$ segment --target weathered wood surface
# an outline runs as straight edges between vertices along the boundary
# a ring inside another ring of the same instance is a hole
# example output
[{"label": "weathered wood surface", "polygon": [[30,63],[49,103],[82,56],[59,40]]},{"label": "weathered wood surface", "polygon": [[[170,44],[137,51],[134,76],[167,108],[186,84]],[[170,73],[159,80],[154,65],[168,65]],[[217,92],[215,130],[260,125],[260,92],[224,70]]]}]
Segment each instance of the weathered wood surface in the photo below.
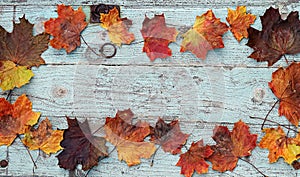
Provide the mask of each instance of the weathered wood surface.
[{"label": "weathered wood surface", "polygon": [[[213,144],[211,137],[214,125],[227,125],[232,129],[233,123],[241,119],[251,125],[251,132],[259,134],[259,141],[262,136],[260,129],[261,120],[250,119],[249,116],[264,117],[276,100],[274,96],[268,87],[268,83],[271,79],[271,74],[279,65],[286,65],[284,61],[279,62],[269,69],[266,63],[258,63],[246,57],[253,51],[245,45],[247,39],[238,43],[229,31],[224,36],[225,48],[209,52],[206,60],[197,59],[191,53],[179,53],[181,39],[179,37],[177,43],[169,45],[173,51],[173,56],[167,59],[151,62],[142,50],[143,42],[118,48],[117,55],[110,59],[101,58],[93,54],[84,44],[70,55],[66,55],[64,50],[59,51],[49,48],[43,55],[47,64],[34,70],[35,75],[30,84],[19,89],[15,89],[12,95],[12,102],[23,93],[27,94],[33,103],[34,110],[42,113],[42,118],[49,117],[56,128],[67,128],[65,116],[76,117],[80,120],[88,119],[93,129],[101,126],[107,116],[114,116],[117,110],[130,108],[139,118],[147,120],[153,125],[159,116],[166,120],[179,119],[183,132],[191,134],[186,146],[193,142],[203,138],[205,143]],[[185,32],[194,22],[196,15],[200,15],[211,7],[216,14],[224,23],[227,15],[227,7],[234,8],[238,5],[247,5],[248,10],[257,15],[262,15],[269,6],[279,7],[284,15],[293,10],[299,10],[300,3],[294,0],[286,1],[263,1],[259,0],[249,1],[225,1],[219,0],[203,1],[191,0],[187,1],[163,0],[158,1],[142,0],[130,0],[120,1],[106,0],[101,2],[72,0],[60,1],[14,0],[1,0],[0,5],[0,24],[8,30],[12,30],[12,22],[25,14],[29,21],[36,24],[36,31],[40,30],[40,24],[51,17],[56,17],[56,4],[63,3],[76,6],[83,5],[86,12],[90,4],[104,3],[121,5],[121,14],[133,20],[133,25],[130,30],[135,34],[137,42],[142,41],[140,31],[144,15],[165,14],[168,25],[176,27],[181,33]],[[118,161],[116,152],[112,152],[112,157],[105,159],[95,168],[90,172],[89,176],[180,176],[180,168],[175,166],[179,157],[166,154],[160,149],[155,157],[154,167],[150,167],[150,159],[144,160],[141,165],[129,168],[124,162]],[[0,147],[0,159],[9,158],[9,167],[0,169],[0,176],[33,176],[33,165],[23,145],[17,140],[10,148]],[[268,151],[256,148],[249,160],[268,176],[297,176],[298,172],[286,165],[281,158],[276,164],[268,164]],[[34,175],[41,176],[72,176],[72,174],[58,167],[55,156],[39,158],[37,162],[38,168],[34,170]],[[90,24],[82,34],[88,43],[97,51],[102,44],[109,41],[107,34],[98,24]],[[210,170],[205,176],[260,176],[251,166],[240,160],[238,165],[233,172],[220,173]],[[287,123],[284,117],[278,117],[276,109],[269,115],[270,119],[283,123]],[[299,60],[300,55],[288,56],[289,60]],[[79,170],[73,173],[78,176],[83,176],[84,172]],[[260,28],[259,18],[253,26]],[[33,157],[37,157],[38,152],[33,152]],[[7,93],[3,92],[0,96],[5,97]],[[271,123],[266,126],[277,126]]]}]

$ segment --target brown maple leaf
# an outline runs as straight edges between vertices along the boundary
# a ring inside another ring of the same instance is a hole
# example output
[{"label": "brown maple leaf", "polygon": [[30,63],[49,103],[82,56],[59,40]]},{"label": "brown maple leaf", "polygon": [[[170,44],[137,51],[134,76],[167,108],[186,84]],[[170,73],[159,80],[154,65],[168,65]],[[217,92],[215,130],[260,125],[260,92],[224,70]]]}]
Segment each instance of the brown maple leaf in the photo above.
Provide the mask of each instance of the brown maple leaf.
[{"label": "brown maple leaf", "polygon": [[269,82],[269,86],[276,97],[279,99],[280,103],[279,107],[278,112],[280,116],[284,115],[293,125],[298,126],[300,118],[300,86],[299,88],[300,80],[300,63],[291,63],[286,69],[282,68],[280,68],[274,72],[272,74],[272,80],[273,81]]},{"label": "brown maple leaf", "polygon": [[205,159],[209,157],[213,154],[213,151],[210,146],[206,145],[205,147],[203,144],[203,140],[199,140],[199,141],[195,143],[193,142],[191,146],[187,152],[183,154],[180,155],[180,158],[176,165],[177,166],[181,166],[181,174],[183,174],[187,177],[191,177],[195,171],[200,174],[207,173],[208,171],[209,163],[208,165],[204,159]]},{"label": "brown maple leaf", "polygon": [[227,21],[230,25],[230,29],[234,36],[238,41],[241,41],[242,38],[248,38],[248,34],[247,29],[251,26],[249,25],[253,24],[256,18],[256,16],[251,14],[247,14],[246,11],[246,6],[237,6],[236,10],[230,10],[232,9],[228,8],[228,15],[226,18]]},{"label": "brown maple leaf", "polygon": [[277,129],[273,128],[267,128],[262,131],[265,132],[265,136],[260,140],[259,147],[269,149],[269,153],[268,157],[270,163],[273,163],[277,161],[279,157],[283,157],[285,161],[289,164],[291,164],[296,160],[300,158],[300,136],[299,132],[295,138],[288,138],[280,126]]},{"label": "brown maple leaf", "polygon": [[143,52],[146,52],[151,61],[153,61],[158,58],[166,58],[172,55],[172,50],[168,47],[169,43],[177,41],[176,40],[176,36],[178,35],[178,31],[173,27],[167,27],[166,24],[164,14],[160,15],[155,15],[154,18],[150,19],[146,16],[145,17],[141,31],[142,35],[144,39],[144,43]]},{"label": "brown maple leaf", "polygon": [[262,31],[258,31],[258,30],[251,27],[248,29],[249,39],[247,45],[255,50],[249,57],[254,59],[259,62],[266,61],[268,62],[268,66],[271,66],[279,60],[283,55],[288,54],[295,54],[300,52],[300,24],[298,12],[292,12],[288,15],[287,19],[283,20],[280,15],[279,10],[271,7],[267,9],[263,16],[260,17],[262,25]]},{"label": "brown maple leaf", "polygon": [[25,136],[22,140],[23,144],[27,146],[30,150],[37,150],[39,149],[46,153],[46,154],[55,153],[61,149],[60,143],[63,139],[63,130],[52,130],[52,126],[48,118],[46,118],[46,119],[42,121],[37,129],[36,129],[32,127],[28,127],[25,132]]},{"label": "brown maple leaf", "polygon": [[14,140],[18,135],[25,133],[25,131],[28,126],[32,126],[37,123],[38,120],[40,116],[40,113],[34,112],[32,110],[32,104],[25,94],[23,94],[16,100],[14,104],[11,104],[3,98],[0,98],[0,145],[5,145],[9,146]]},{"label": "brown maple leaf", "polygon": [[42,64],[45,64],[45,62],[41,56],[40,56],[44,51],[48,49],[49,35],[44,33],[39,35],[33,36],[33,24],[29,23],[29,21],[24,16],[20,19],[20,23],[13,22],[13,29],[12,33],[8,33],[1,25],[0,28],[0,61],[8,60],[13,62],[17,65],[25,66],[28,68],[35,66],[37,67]]},{"label": "brown maple leaf", "polygon": [[181,149],[182,147],[186,142],[190,134],[186,134],[182,133],[180,129],[178,120],[174,120],[170,123],[169,124],[165,123],[163,119],[159,118],[157,122],[155,127],[151,127],[151,136],[150,141],[155,143],[161,145],[161,146],[165,152],[169,152],[174,155],[177,154],[181,153]]},{"label": "brown maple leaf", "polygon": [[228,31],[228,27],[225,23],[221,22],[219,18],[216,18],[212,10],[208,10],[207,12],[200,16],[197,16],[194,24],[192,28],[188,30],[184,35],[183,33],[183,40],[181,46],[180,52],[190,51],[198,57],[198,58],[205,59],[208,51],[211,50],[218,48],[224,48],[224,44],[222,40],[222,35],[226,32]]},{"label": "brown maple leaf", "polygon": [[81,164],[83,170],[87,170],[97,165],[100,157],[104,157],[108,156],[107,149],[105,145],[106,142],[104,138],[95,136],[91,133],[89,125],[86,119],[83,123],[78,122],[76,118],[75,119],[71,119],[67,117],[68,127],[64,132],[63,136],[63,140],[60,144],[64,149],[60,154],[56,156],[59,161],[58,165],[62,168],[70,170],[75,170],[77,164]]},{"label": "brown maple leaf", "polygon": [[50,43],[53,48],[60,49],[64,48],[65,49],[67,53],[69,53],[76,49],[77,47],[81,45],[80,38],[80,33],[86,28],[87,24],[85,21],[86,16],[85,15],[81,7],[78,8],[78,10],[74,10],[71,6],[66,6],[62,4],[63,5],[58,5],[57,8],[58,18],[52,19],[54,18],[52,18],[44,23],[45,31],[46,33],[50,34],[54,37],[50,42]]},{"label": "brown maple leaf", "polygon": [[149,142],[145,142],[144,140],[150,133],[150,127],[148,123],[144,122],[138,122],[134,125],[128,123],[124,120],[117,114],[114,118],[107,117],[105,124],[106,140],[115,145],[118,152],[118,157],[120,161],[123,160],[130,166],[136,165],[140,163],[140,158],[150,158],[156,149],[154,144]]},{"label": "brown maple leaf", "polygon": [[232,132],[229,131],[227,127],[223,126],[216,126],[213,132],[213,138],[215,142],[216,140],[216,145],[210,146],[214,152],[208,159],[212,164],[213,169],[218,171],[223,172],[227,170],[233,170],[236,166],[239,157],[251,156],[251,152],[256,146],[257,134],[250,134],[249,127],[245,123],[241,121],[235,123]]}]

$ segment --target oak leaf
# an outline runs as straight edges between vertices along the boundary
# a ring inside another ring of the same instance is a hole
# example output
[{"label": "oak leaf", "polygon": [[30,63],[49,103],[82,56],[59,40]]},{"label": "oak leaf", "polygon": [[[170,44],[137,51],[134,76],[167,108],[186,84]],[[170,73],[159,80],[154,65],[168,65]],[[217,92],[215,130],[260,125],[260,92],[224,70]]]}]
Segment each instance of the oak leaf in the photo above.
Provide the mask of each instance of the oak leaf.
[{"label": "oak leaf", "polygon": [[63,139],[63,130],[52,130],[52,126],[48,118],[46,118],[46,119],[42,121],[37,129],[36,129],[32,127],[28,127],[25,132],[25,136],[22,140],[23,144],[27,146],[30,150],[37,150],[39,149],[46,153],[46,154],[55,153],[61,149],[60,143]]},{"label": "oak leaf", "polygon": [[106,136],[106,140],[115,145],[118,152],[118,157],[120,161],[124,160],[128,166],[136,165],[140,163],[140,158],[150,158],[156,149],[154,144],[149,142],[145,142],[144,140],[150,133],[150,127],[148,123],[139,121],[134,125],[130,124],[124,120],[117,114],[114,118],[108,117],[106,118],[105,127]]},{"label": "oak leaf", "polygon": [[280,116],[284,115],[293,125],[298,126],[300,117],[300,99],[299,101],[300,93],[300,86],[299,88],[300,80],[300,63],[291,63],[286,69],[282,68],[280,68],[274,72],[272,74],[272,80],[273,81],[269,82],[269,86],[276,97],[279,99],[280,103],[279,107],[278,112]]},{"label": "oak leaf", "polygon": [[273,163],[277,161],[279,157],[282,157],[288,164],[292,164],[293,162],[294,161],[300,158],[300,134],[298,133],[295,138],[288,138],[280,126],[276,129],[274,128],[266,128],[262,130],[265,134],[265,135],[261,140],[259,144],[259,147],[268,149],[269,151],[269,156],[268,154],[269,162]]},{"label": "oak leaf", "polygon": [[260,62],[267,61],[269,66],[271,66],[279,60],[283,55],[288,54],[295,54],[300,52],[300,25],[299,16],[297,11],[291,12],[285,20],[282,19],[278,9],[271,8],[267,9],[263,16],[260,17],[262,25],[262,32],[252,27],[248,28],[249,38],[247,45],[255,50],[249,57],[254,59]]},{"label": "oak leaf", "polygon": [[77,118],[71,119],[67,117],[68,127],[64,132],[63,136],[63,140],[60,144],[64,149],[60,154],[56,156],[59,161],[58,165],[62,168],[70,170],[74,170],[78,164],[81,164],[83,170],[87,170],[97,165],[100,157],[104,158],[104,157],[108,156],[107,149],[105,145],[106,142],[104,138],[95,136],[91,133],[89,125],[86,119],[83,123],[78,122]]},{"label": "oak leaf", "polygon": [[200,174],[207,173],[209,165],[205,160],[207,158],[213,154],[213,151],[210,146],[206,145],[205,147],[203,144],[203,140],[199,140],[199,141],[195,143],[193,142],[191,146],[187,152],[183,154],[180,155],[180,158],[176,165],[177,166],[181,166],[181,174],[183,174],[187,177],[191,177],[195,171]]},{"label": "oak leaf", "polygon": [[40,56],[44,51],[48,49],[49,35],[44,33],[34,36],[33,35],[33,26],[24,16],[20,19],[20,23],[13,22],[13,30],[11,33],[7,32],[4,28],[0,26],[0,61],[4,61],[8,60],[14,62],[16,65],[25,66],[28,68],[30,68],[34,66],[38,67],[42,64],[45,64],[45,62],[41,56]]},{"label": "oak leaf", "polygon": [[248,38],[248,34],[247,29],[251,26],[249,25],[253,24],[256,18],[256,16],[251,14],[247,14],[246,11],[246,6],[237,6],[236,10],[230,10],[232,9],[228,8],[228,15],[226,19],[227,21],[230,25],[230,29],[234,36],[238,41],[241,41],[242,38]]},{"label": "oak leaf", "polygon": [[130,44],[135,38],[133,33],[128,32],[129,27],[132,25],[132,21],[126,18],[120,18],[119,12],[117,8],[115,6],[114,8],[110,10],[108,14],[102,13],[100,13],[101,28],[102,27],[108,30],[108,34],[111,41],[115,44],[119,46],[122,44]]},{"label": "oak leaf", "polygon": [[22,86],[28,83],[29,83],[29,81],[34,75],[32,71],[25,66],[17,66],[14,62],[10,61],[0,61],[0,86],[3,91],[10,90],[11,90],[16,87],[20,88]]},{"label": "oak leaf", "polygon": [[57,10],[58,16],[56,19],[52,18],[44,23],[45,31],[46,33],[51,34],[54,38],[50,40],[50,44],[53,48],[57,49],[61,49],[63,48],[65,49],[67,53],[69,53],[76,49],[77,47],[81,45],[80,38],[80,33],[86,28],[87,24],[85,21],[86,16],[85,15],[81,7],[78,8],[78,10],[74,10],[71,6],[66,6],[62,4],[57,6]]},{"label": "oak leaf", "polygon": [[40,113],[32,111],[32,104],[25,94],[23,94],[16,100],[14,104],[11,104],[3,98],[0,98],[0,146],[3,145],[7,145],[7,146],[11,145],[17,136],[21,134],[24,134],[27,127],[36,124],[40,116]]},{"label": "oak leaf", "polygon": [[147,56],[149,57],[151,61],[153,61],[158,58],[166,58],[172,55],[172,51],[171,50],[168,46],[171,42],[175,42],[178,34],[178,31],[173,27],[167,27],[166,24],[164,14],[160,14],[162,15],[156,15],[151,19],[149,19],[146,15],[145,17],[141,31],[142,35],[144,39],[144,43],[143,52],[146,52]]},{"label": "oak leaf", "polygon": [[186,142],[190,134],[186,134],[182,133],[180,129],[178,120],[173,120],[173,121],[169,123],[165,123],[163,119],[159,118],[157,122],[155,127],[151,127],[151,136],[150,141],[160,145],[165,152],[169,152],[174,155],[177,154],[181,153],[181,149],[182,147]]},{"label": "oak leaf", "polygon": [[218,171],[223,172],[227,170],[233,170],[236,166],[239,157],[251,156],[251,152],[256,146],[257,134],[250,134],[248,125],[241,121],[235,123],[231,133],[226,126],[216,126],[214,129],[212,138],[216,141],[216,145],[210,146],[214,152],[208,159],[212,164],[213,169]]},{"label": "oak leaf", "polygon": [[218,48],[224,48],[224,44],[222,40],[222,35],[226,32],[228,31],[228,27],[225,23],[221,22],[219,18],[216,18],[212,10],[208,10],[207,12],[200,16],[197,16],[194,24],[192,28],[187,31],[186,33],[181,36],[183,36],[183,40],[181,44],[181,47],[180,52],[190,51],[198,57],[198,58],[205,59],[209,50],[212,50]]}]

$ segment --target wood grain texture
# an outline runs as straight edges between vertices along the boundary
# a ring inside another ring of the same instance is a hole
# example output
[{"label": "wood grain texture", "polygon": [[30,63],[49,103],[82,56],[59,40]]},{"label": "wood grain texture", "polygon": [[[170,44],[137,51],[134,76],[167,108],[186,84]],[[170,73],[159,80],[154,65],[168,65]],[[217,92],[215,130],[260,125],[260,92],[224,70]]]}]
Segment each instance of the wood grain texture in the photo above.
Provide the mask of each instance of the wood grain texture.
[{"label": "wood grain texture", "polygon": [[[217,17],[224,22],[227,15],[227,7],[234,8],[238,5],[247,5],[247,10],[256,15],[262,15],[269,6],[278,7],[284,16],[291,11],[299,9],[300,3],[294,0],[284,1],[262,1],[258,0],[248,1],[243,0],[237,1],[207,0],[209,1],[185,0],[181,1],[177,0],[127,0],[121,1],[111,0],[99,1],[67,0],[63,1],[53,0],[49,1],[33,0],[0,0],[0,24],[8,30],[12,31],[12,22],[25,14],[31,23],[35,23],[36,32],[42,31],[42,22],[52,17],[57,17],[56,11],[56,4],[64,3],[77,7],[82,4],[86,13],[89,9],[88,5],[100,3],[116,4],[121,6],[121,15],[133,20],[133,25],[130,29],[136,36],[136,43],[131,45],[123,45],[117,49],[117,55],[110,59],[97,56],[84,44],[68,56],[64,50],[57,51],[51,47],[42,55],[47,64],[33,69],[35,75],[31,82],[20,89],[14,89],[11,99],[13,103],[19,95],[26,93],[33,103],[33,109],[42,113],[42,119],[49,117],[54,127],[62,129],[67,128],[65,116],[76,117],[81,121],[87,118],[93,130],[101,126],[107,116],[114,116],[117,110],[130,108],[138,118],[149,121],[153,126],[159,116],[168,121],[179,119],[182,131],[191,135],[187,143],[187,148],[193,142],[203,138],[205,143],[214,144],[211,138],[213,128],[217,125],[226,125],[231,129],[234,122],[241,119],[249,124],[251,132],[259,134],[259,141],[263,135],[260,130],[262,120],[250,119],[249,116],[264,117],[276,100],[274,96],[268,87],[268,83],[271,79],[271,74],[279,65],[287,66],[283,60],[268,69],[266,63],[259,63],[247,57],[253,50],[246,46],[247,39],[238,43],[229,31],[224,36],[225,48],[210,51],[206,60],[197,59],[190,53],[179,53],[181,40],[179,36],[177,42],[170,45],[174,55],[167,59],[150,62],[146,54],[142,52],[143,43],[140,31],[145,15],[151,17],[155,14],[165,14],[167,24],[177,28],[181,34],[188,30],[195,20],[195,16],[203,13],[212,8]],[[0,159],[9,159],[9,167],[0,169],[0,176],[78,176],[84,176],[86,172],[79,169],[73,172],[69,172],[57,166],[57,159],[54,155],[47,157],[42,154],[37,161],[38,168],[33,170],[33,165],[25,148],[17,139],[14,144],[8,148],[4,146],[0,147]],[[122,176],[126,177],[149,176],[180,176],[180,168],[175,166],[180,156],[173,156],[160,150],[155,157],[153,168],[149,166],[152,159],[143,160],[141,165],[135,166],[130,168],[123,162],[118,161],[116,152],[111,153],[112,157],[105,159],[90,172],[89,176]],[[298,176],[298,172],[294,170],[280,159],[276,164],[268,164],[268,151],[256,147],[249,160],[268,176]],[[98,52],[101,45],[109,41],[107,33],[97,24],[90,24],[82,34],[92,48]],[[218,173],[210,169],[208,174],[202,176],[262,176],[245,162],[239,161],[238,165],[233,172]],[[276,108],[271,112],[269,119],[285,124],[289,124],[284,117],[279,117]],[[299,60],[300,55],[288,56],[289,60]],[[38,158],[39,151],[32,151],[33,158]],[[254,27],[260,29],[260,19],[255,22]],[[6,97],[7,92],[0,92],[1,97]],[[266,126],[277,126],[273,123],[267,123]],[[109,151],[114,148],[109,144]],[[104,133],[100,131],[99,136]]]}]

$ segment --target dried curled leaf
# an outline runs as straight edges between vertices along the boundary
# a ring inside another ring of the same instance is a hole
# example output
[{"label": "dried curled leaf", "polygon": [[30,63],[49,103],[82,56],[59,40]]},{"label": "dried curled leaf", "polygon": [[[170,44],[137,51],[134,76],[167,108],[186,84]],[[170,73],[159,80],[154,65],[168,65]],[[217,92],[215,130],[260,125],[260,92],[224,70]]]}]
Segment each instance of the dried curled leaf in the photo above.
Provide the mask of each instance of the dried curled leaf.
[{"label": "dried curled leaf", "polygon": [[210,146],[206,145],[205,147],[203,144],[203,140],[199,140],[199,141],[195,143],[193,142],[191,146],[187,152],[183,154],[180,155],[180,158],[176,165],[177,166],[181,166],[181,174],[183,174],[187,177],[191,177],[195,171],[200,174],[207,173],[208,171],[209,164],[207,163],[206,163],[205,159],[209,157],[213,154],[213,151]]},{"label": "dried curled leaf", "polygon": [[3,91],[10,90],[11,90],[16,87],[20,88],[22,86],[28,83],[29,83],[29,81],[34,75],[32,71],[25,66],[16,66],[16,64],[11,61],[0,61],[0,86]]},{"label": "dried curled leaf", "polygon": [[46,119],[42,121],[37,129],[36,129],[32,127],[28,127],[25,132],[25,136],[22,140],[23,144],[27,146],[30,150],[36,150],[40,149],[41,150],[47,154],[54,153],[55,153],[63,148],[60,145],[60,143],[63,139],[63,130],[52,130],[52,126],[48,118],[46,118]]},{"label": "dried curled leaf", "polygon": [[144,43],[143,52],[146,52],[151,61],[153,61],[157,58],[166,58],[172,55],[172,51],[171,50],[168,46],[171,42],[175,42],[178,34],[178,31],[173,27],[167,27],[166,24],[164,14],[160,15],[155,15],[154,18],[150,19],[146,16],[143,22],[143,26],[141,30],[142,35],[144,39]]},{"label": "dried curled leaf", "polygon": [[271,7],[267,9],[263,16],[260,17],[262,25],[262,31],[258,31],[258,30],[251,27],[248,29],[249,39],[247,45],[255,50],[249,57],[254,59],[260,62],[267,61],[269,66],[271,66],[279,60],[283,55],[288,54],[296,54],[300,52],[300,25],[299,16],[297,11],[291,12],[285,20],[282,19],[278,9],[275,9]]},{"label": "dried curled leaf", "polygon": [[182,147],[186,142],[190,134],[186,134],[182,133],[180,129],[178,120],[174,120],[170,123],[169,124],[165,123],[163,119],[159,118],[157,122],[155,127],[151,127],[151,136],[150,141],[160,145],[165,152],[169,152],[174,155],[177,154],[181,153],[181,149]]},{"label": "dried curled leaf", "polygon": [[104,138],[95,136],[91,133],[89,125],[86,119],[83,123],[78,122],[76,118],[75,119],[71,119],[67,117],[68,127],[64,132],[63,136],[63,140],[60,144],[64,149],[60,154],[56,156],[59,161],[58,165],[62,168],[70,170],[75,170],[77,164],[81,164],[83,170],[87,170],[97,165],[100,157],[104,157],[108,156],[107,149],[105,145],[106,141]]},{"label": "dried curled leaf", "polygon": [[71,6],[66,6],[62,4],[63,5],[58,5],[57,8],[58,18],[52,18],[44,23],[45,31],[46,33],[51,34],[54,38],[50,41],[50,45],[54,48],[56,49],[60,49],[64,48],[65,49],[67,53],[69,53],[76,49],[77,47],[81,45],[80,38],[80,33],[86,28],[87,24],[85,21],[86,16],[85,15],[81,7],[78,8],[78,10],[74,10]]},{"label": "dried curled leaf", "polygon": [[120,161],[123,160],[130,166],[136,165],[140,163],[140,158],[150,158],[156,149],[154,144],[149,142],[144,142],[144,138],[150,134],[150,127],[148,123],[143,122],[139,122],[134,125],[129,124],[124,120],[117,114],[114,118],[107,117],[105,124],[106,140],[115,145],[118,152],[118,157]]},{"label": "dried curled leaf", "polygon": [[251,156],[251,152],[256,146],[257,134],[250,134],[248,125],[241,121],[235,123],[232,132],[229,131],[227,127],[223,126],[216,126],[213,132],[213,138],[215,142],[216,140],[216,145],[210,146],[214,152],[208,159],[213,164],[212,169],[222,172],[229,170],[233,170],[236,166],[239,157]]},{"label": "dried curled leaf", "polygon": [[298,126],[300,117],[300,98],[299,100],[300,92],[300,86],[299,88],[300,80],[300,63],[291,63],[286,69],[282,68],[280,68],[274,72],[272,74],[272,80],[273,81],[269,82],[269,86],[276,97],[279,99],[280,103],[279,107],[278,112],[280,116],[284,115],[293,125]]},{"label": "dried curled leaf", "polygon": [[111,41],[115,44],[119,46],[122,44],[130,44],[135,38],[133,33],[128,32],[129,27],[132,25],[132,21],[126,18],[120,18],[119,12],[117,8],[115,6],[114,8],[110,10],[108,14],[100,13],[101,28],[102,27],[108,30],[109,37]]},{"label": "dried curled leaf", "polygon": [[9,146],[14,140],[18,135],[25,133],[25,131],[28,126],[32,126],[37,123],[38,120],[40,116],[40,113],[34,112],[32,110],[32,104],[25,94],[24,94],[19,97],[18,98],[14,104],[11,104],[3,98],[0,98],[0,145],[5,145]]},{"label": "dried curled leaf", "polygon": [[268,149],[269,151],[269,156],[268,154],[269,162],[273,163],[277,161],[279,157],[281,157],[289,164],[291,164],[296,160],[300,158],[300,136],[299,132],[295,138],[288,138],[280,126],[277,129],[273,128],[267,128],[262,131],[266,134],[265,135],[262,139],[259,144],[259,147]]},{"label": "dried curled leaf", "polygon": [[224,44],[222,40],[222,35],[226,32],[228,31],[228,27],[225,23],[221,22],[219,18],[216,18],[212,10],[208,10],[207,12],[200,16],[197,16],[194,24],[192,28],[188,30],[184,35],[183,33],[183,40],[181,46],[180,52],[190,51],[198,57],[198,58],[205,59],[209,50],[212,50],[218,48],[224,48]]},{"label": "dried curled leaf", "polygon": [[234,36],[238,41],[240,41],[244,38],[248,38],[248,34],[247,29],[251,26],[249,25],[253,24],[256,18],[256,16],[251,14],[247,14],[246,11],[246,6],[237,6],[236,10],[230,10],[232,9],[228,8],[228,15],[226,19],[227,21],[230,25],[230,29]]}]

